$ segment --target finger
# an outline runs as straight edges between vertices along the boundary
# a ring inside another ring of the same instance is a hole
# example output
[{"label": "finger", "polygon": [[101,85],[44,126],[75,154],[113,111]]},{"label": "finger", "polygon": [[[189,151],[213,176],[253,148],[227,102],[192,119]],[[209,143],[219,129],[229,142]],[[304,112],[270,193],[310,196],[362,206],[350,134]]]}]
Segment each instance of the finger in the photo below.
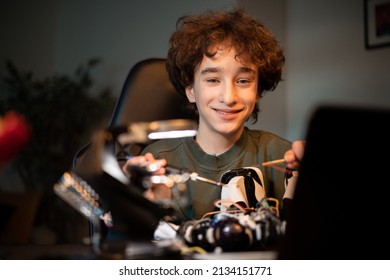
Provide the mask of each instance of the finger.
[{"label": "finger", "polygon": [[305,142],[303,141],[294,141],[292,144],[292,149],[294,152],[298,160],[301,160],[303,156],[305,147]]},{"label": "finger", "polygon": [[294,162],[296,159],[296,158],[295,154],[293,150],[288,150],[284,155],[284,160],[285,160],[287,164]]},{"label": "finger", "polygon": [[144,156],[147,161],[154,161],[155,160],[153,154],[149,153],[146,153]]},{"label": "finger", "polygon": [[151,201],[155,201],[155,196],[152,190],[149,189],[144,192],[144,197],[149,200]]}]

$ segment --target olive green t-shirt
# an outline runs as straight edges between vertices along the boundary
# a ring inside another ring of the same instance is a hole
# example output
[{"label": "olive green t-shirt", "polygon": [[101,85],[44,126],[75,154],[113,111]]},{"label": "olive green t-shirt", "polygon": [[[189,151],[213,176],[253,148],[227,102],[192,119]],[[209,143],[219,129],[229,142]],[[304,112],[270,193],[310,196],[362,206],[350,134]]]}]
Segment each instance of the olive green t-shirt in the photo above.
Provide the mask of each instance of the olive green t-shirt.
[{"label": "olive green t-shirt", "polygon": [[[155,158],[162,158],[166,159],[168,164],[174,166],[188,169],[203,177],[219,181],[222,174],[232,169],[238,168],[255,166],[259,168],[263,173],[266,196],[278,199],[281,205],[284,192],[284,171],[270,167],[262,167],[261,163],[267,161],[283,158],[285,152],[291,148],[291,142],[276,135],[270,132],[259,130],[252,130],[245,128],[241,137],[229,150],[222,154],[218,155],[206,154],[192,137],[159,140],[146,147],[142,153],[151,152]],[[221,187],[215,186],[203,182],[190,180],[186,182],[187,187],[186,194],[188,201],[187,207],[179,207],[182,215],[181,219],[200,219],[207,213],[217,210],[213,202],[220,199],[221,191]]]}]

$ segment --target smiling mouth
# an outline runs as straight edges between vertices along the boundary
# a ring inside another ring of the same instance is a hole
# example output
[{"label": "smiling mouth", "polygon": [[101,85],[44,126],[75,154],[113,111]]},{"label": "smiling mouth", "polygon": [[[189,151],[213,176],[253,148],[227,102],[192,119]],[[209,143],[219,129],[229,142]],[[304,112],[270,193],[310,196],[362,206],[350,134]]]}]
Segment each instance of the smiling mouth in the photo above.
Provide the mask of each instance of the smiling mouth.
[{"label": "smiling mouth", "polygon": [[236,119],[240,116],[240,113],[244,110],[221,110],[215,109],[215,110],[218,115],[220,119],[220,120],[227,121],[232,121]]},{"label": "smiling mouth", "polygon": [[240,113],[243,110],[225,110],[213,109],[217,112],[223,115],[232,115]]}]

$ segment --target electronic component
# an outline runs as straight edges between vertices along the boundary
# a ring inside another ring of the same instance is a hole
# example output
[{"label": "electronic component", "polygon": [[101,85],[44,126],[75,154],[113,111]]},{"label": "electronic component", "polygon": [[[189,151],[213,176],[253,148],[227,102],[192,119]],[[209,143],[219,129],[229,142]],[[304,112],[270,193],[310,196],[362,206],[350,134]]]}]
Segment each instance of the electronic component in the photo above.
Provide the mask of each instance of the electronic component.
[{"label": "electronic component", "polygon": [[206,218],[199,220],[192,220],[184,222],[179,228],[178,233],[184,240],[188,246],[198,246],[207,251],[211,251],[218,247],[227,252],[232,251],[262,250],[274,246],[284,233],[284,225],[270,207],[262,207],[267,204],[265,199],[259,203],[260,207],[255,210],[250,210],[243,212],[232,211],[220,212],[214,215],[210,218]]}]

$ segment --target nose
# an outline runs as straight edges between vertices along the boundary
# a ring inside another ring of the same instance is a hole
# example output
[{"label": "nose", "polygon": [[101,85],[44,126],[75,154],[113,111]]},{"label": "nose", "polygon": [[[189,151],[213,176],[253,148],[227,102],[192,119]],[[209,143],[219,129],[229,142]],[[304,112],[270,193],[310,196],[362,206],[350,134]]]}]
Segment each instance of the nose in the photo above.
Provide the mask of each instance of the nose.
[{"label": "nose", "polygon": [[228,105],[233,104],[237,101],[237,93],[234,84],[230,83],[225,83],[225,85],[221,88],[220,99],[219,97],[220,102],[222,102]]}]

